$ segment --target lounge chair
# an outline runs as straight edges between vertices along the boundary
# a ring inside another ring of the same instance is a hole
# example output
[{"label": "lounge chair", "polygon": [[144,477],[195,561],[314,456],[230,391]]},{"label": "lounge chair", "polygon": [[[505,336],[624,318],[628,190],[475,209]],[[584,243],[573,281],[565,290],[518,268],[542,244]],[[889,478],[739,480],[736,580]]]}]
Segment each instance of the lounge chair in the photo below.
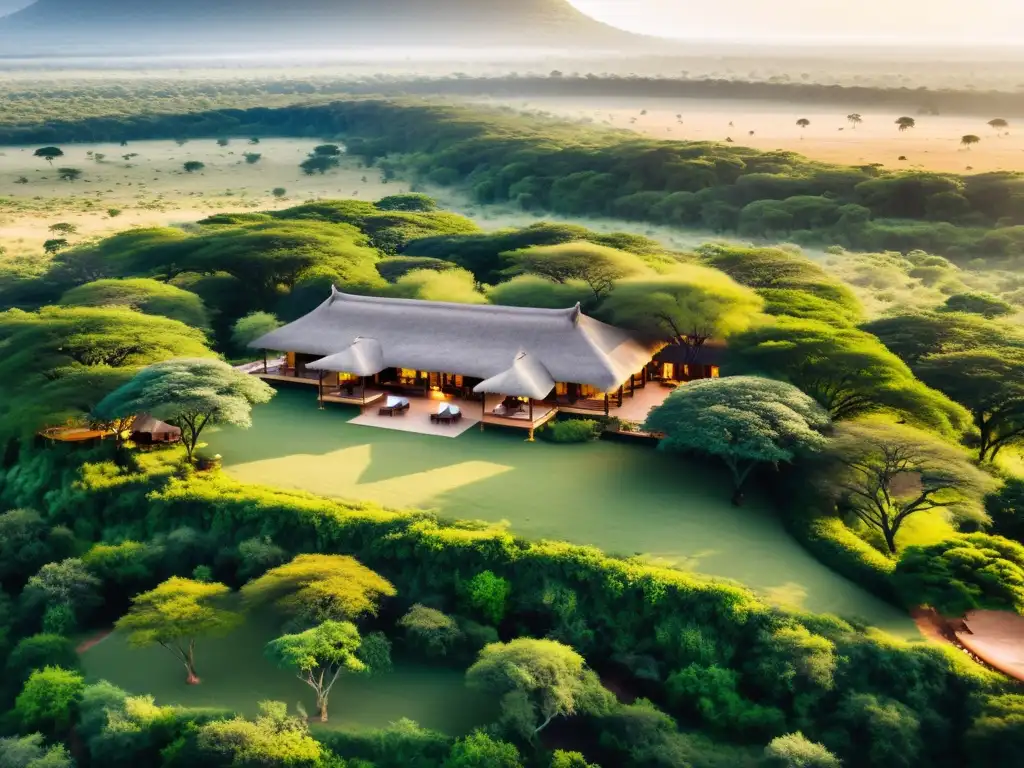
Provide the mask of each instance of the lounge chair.
[{"label": "lounge chair", "polygon": [[384,416],[384,415],[392,417],[396,414],[402,414],[410,408],[410,404],[407,398],[392,396],[388,396],[385,404],[379,408],[379,415]]},{"label": "lounge chair", "polygon": [[459,407],[446,404],[439,407],[438,413],[431,415],[431,421],[437,423],[450,424],[454,422],[458,422],[463,417]]}]

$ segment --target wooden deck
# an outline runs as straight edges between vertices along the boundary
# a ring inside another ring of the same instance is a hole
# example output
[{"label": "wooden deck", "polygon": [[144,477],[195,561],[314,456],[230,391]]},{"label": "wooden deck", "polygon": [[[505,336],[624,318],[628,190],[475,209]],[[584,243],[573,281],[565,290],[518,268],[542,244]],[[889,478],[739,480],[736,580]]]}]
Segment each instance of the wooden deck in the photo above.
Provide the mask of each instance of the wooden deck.
[{"label": "wooden deck", "polygon": [[265,381],[270,381],[296,383],[318,387],[320,382],[318,378],[311,378],[283,375],[275,373],[266,373],[258,372],[253,374]]},{"label": "wooden deck", "polygon": [[378,402],[386,397],[386,393],[382,391],[372,391],[366,393],[365,398],[361,396],[353,396],[337,394],[323,394],[323,402],[330,403],[348,405],[360,407],[372,405]]},{"label": "wooden deck", "polygon": [[527,418],[521,418],[497,416],[491,413],[484,415],[483,420],[483,424],[522,429],[537,429],[552,420],[557,416],[559,409],[553,408],[546,413],[536,418],[532,422]]}]

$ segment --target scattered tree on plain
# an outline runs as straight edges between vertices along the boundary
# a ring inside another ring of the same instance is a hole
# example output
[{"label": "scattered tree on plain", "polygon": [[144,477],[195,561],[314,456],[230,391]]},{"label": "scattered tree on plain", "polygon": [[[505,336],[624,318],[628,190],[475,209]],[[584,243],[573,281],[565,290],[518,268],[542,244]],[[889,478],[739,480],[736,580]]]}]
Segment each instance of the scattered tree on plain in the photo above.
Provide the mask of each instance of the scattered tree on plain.
[{"label": "scattered tree on plain", "polygon": [[61,180],[70,182],[78,180],[82,175],[82,169],[66,167],[58,169],[58,175]]},{"label": "scattered tree on plain", "polygon": [[329,170],[336,168],[340,165],[340,161],[337,156],[321,155],[314,155],[300,163],[300,167],[305,174],[311,176],[317,173],[324,175]]},{"label": "scattered tree on plain", "polygon": [[65,235],[72,235],[77,233],[77,227],[72,224],[64,222],[59,222],[49,227],[48,231],[54,234]]},{"label": "scattered tree on plain", "polygon": [[202,171],[205,167],[204,163],[200,161],[196,161],[186,161],[183,165],[183,169],[188,173],[193,173],[198,171]]},{"label": "scattered tree on plain", "polygon": [[244,428],[251,426],[251,410],[253,405],[269,402],[275,391],[258,378],[235,370],[224,362],[207,359],[177,359],[153,364],[139,372],[132,380],[103,399],[94,410],[97,418],[102,420],[134,413],[148,413],[180,428],[187,457],[191,463],[202,431],[210,424],[227,424]]},{"label": "scattered tree on plain", "polygon": [[897,553],[896,537],[908,518],[918,513],[939,509],[961,520],[986,521],[981,499],[996,483],[972,463],[961,449],[929,433],[903,426],[881,422],[839,423],[815,478],[823,493],[835,500],[840,509],[854,515],[867,526],[882,536],[889,554]]},{"label": "scattered tree on plain", "polygon": [[965,135],[961,138],[961,145],[968,149],[972,146],[976,144],[980,143],[981,139],[976,135],[971,134]]},{"label": "scattered tree on plain", "polygon": [[66,238],[53,238],[45,241],[43,247],[45,254],[53,255],[71,246],[70,243]]},{"label": "scattered tree on plain", "polygon": [[243,155],[245,160],[247,164],[253,165],[259,163],[262,158],[262,154],[252,152],[248,152]]},{"label": "scattered tree on plain", "polygon": [[287,192],[285,188],[281,187],[277,187],[272,190],[271,194],[276,198],[280,199],[286,196]]},{"label": "scattered tree on plain", "polygon": [[364,672],[367,668],[357,654],[361,644],[361,638],[356,626],[348,622],[341,622],[329,620],[301,633],[284,635],[267,644],[267,654],[276,664],[295,673],[296,677],[312,688],[316,695],[316,707],[321,722],[328,722],[328,707],[330,693],[342,672]]},{"label": "scattered tree on plain", "polygon": [[1002,118],[995,118],[997,119],[990,120],[987,124],[992,128],[997,131],[1006,130],[1009,126],[1008,121]]},{"label": "scattered tree on plain", "polygon": [[852,126],[855,130],[859,125],[863,123],[863,117],[858,113],[853,113],[847,116],[848,123],[849,121]]},{"label": "scattered tree on plain", "polygon": [[342,150],[338,145],[332,144],[323,144],[315,147],[312,154],[315,156],[326,157],[336,157],[342,155]]},{"label": "scattered tree on plain", "polygon": [[64,156],[63,152],[59,147],[49,146],[38,149],[34,152],[34,156],[38,158],[42,158],[52,165],[53,160]]},{"label": "scattered tree on plain", "polygon": [[897,119],[896,124],[899,128],[899,132],[904,132],[909,129],[916,127],[916,121],[914,118],[905,116]]},{"label": "scattered tree on plain", "polygon": [[696,381],[677,389],[662,404],[651,411],[644,425],[644,430],[665,434],[658,447],[668,450],[707,453],[721,458],[729,468],[733,482],[733,504],[740,504],[744,484],[751,471],[760,463],[791,462],[795,455],[823,450],[827,442],[822,433],[829,425],[828,414],[813,399],[795,387],[784,382],[750,376],[737,376]]},{"label": "scattered tree on plain", "polygon": [[172,577],[154,589],[133,597],[130,611],[116,623],[117,629],[128,633],[129,644],[138,647],[159,645],[176,657],[185,666],[188,684],[200,683],[195,664],[195,645],[198,637],[226,635],[242,621],[241,615],[222,606],[230,592],[229,588],[220,583],[206,583],[179,577]]}]

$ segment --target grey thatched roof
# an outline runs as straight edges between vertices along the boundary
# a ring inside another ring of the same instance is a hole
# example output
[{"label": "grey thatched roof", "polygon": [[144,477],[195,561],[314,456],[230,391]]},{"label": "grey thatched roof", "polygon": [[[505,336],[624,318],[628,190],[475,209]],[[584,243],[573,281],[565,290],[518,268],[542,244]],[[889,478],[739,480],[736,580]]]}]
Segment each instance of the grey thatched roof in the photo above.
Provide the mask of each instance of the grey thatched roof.
[{"label": "grey thatched roof", "polygon": [[510,368],[478,384],[473,390],[478,393],[495,393],[516,396],[524,396],[539,399],[545,398],[555,386],[555,381],[541,363],[525,352],[520,352]]},{"label": "grey thatched roof", "polygon": [[131,433],[137,433],[155,435],[176,435],[180,436],[181,432],[180,428],[166,423],[157,419],[148,413],[143,413],[137,415],[132,424],[130,430]]},{"label": "grey thatched roof", "polygon": [[350,373],[360,376],[370,376],[383,370],[387,367],[384,363],[383,350],[378,340],[360,337],[343,350],[307,365],[306,367],[315,370]]},{"label": "grey thatched roof", "polygon": [[[354,296],[333,290],[331,296],[309,314],[250,343],[253,348],[278,349],[326,357],[308,367],[335,370],[346,354],[345,364],[374,363],[361,370],[379,366],[456,373],[486,380],[513,371],[517,358],[525,351],[532,366],[537,363],[553,381],[586,384],[607,392],[615,389],[650,360],[653,352],[626,332],[583,315],[579,306],[563,310],[541,309]],[[379,344],[382,360],[368,360],[362,349],[370,350],[369,339]],[[351,349],[359,342],[359,351]]]}]

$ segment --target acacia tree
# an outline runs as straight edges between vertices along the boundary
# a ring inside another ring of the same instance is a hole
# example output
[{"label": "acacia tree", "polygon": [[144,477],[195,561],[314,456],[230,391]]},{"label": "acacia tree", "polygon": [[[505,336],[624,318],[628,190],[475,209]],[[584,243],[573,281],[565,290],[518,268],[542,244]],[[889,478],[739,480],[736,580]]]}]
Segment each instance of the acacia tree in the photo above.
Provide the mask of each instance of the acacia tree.
[{"label": "acacia tree", "polygon": [[241,615],[225,608],[221,604],[230,591],[224,584],[203,582],[173,576],[154,589],[136,596],[128,613],[115,623],[117,629],[128,633],[129,643],[137,647],[158,645],[169,651],[185,666],[188,684],[200,683],[195,664],[195,644],[198,636],[226,635],[242,621]]},{"label": "acacia tree", "polygon": [[909,129],[916,127],[916,121],[914,118],[905,116],[897,119],[896,122],[900,132],[904,132]]},{"label": "acacia tree", "polygon": [[946,540],[932,545],[908,547],[903,553],[893,574],[893,583],[908,605],[928,605],[944,615],[959,617],[971,610],[980,609],[1008,610],[1024,614],[1024,546],[1001,537],[975,533]]},{"label": "acacia tree", "polygon": [[929,356],[920,361],[916,367],[919,376],[927,383],[967,408],[979,433],[978,461],[994,461],[1003,448],[1024,442],[1024,347],[1003,347],[970,350]]},{"label": "acacia tree", "polygon": [[703,452],[721,458],[728,467],[733,478],[733,504],[741,503],[743,486],[751,471],[760,463],[790,462],[798,453],[818,451],[824,448],[827,442],[822,432],[829,424],[828,414],[813,399],[792,385],[775,380],[746,376],[692,382],[674,391],[662,404],[651,411],[644,426],[645,430],[665,434],[658,447],[667,450]]},{"label": "acacia tree", "polygon": [[797,122],[798,127],[800,127],[802,132],[811,124],[809,120],[805,118],[800,118]]},{"label": "acacia tree", "polygon": [[1008,121],[1002,118],[998,118],[991,120],[987,123],[993,130],[998,131],[1007,129],[1009,125]]},{"label": "acacia tree", "polygon": [[570,647],[554,640],[519,638],[506,643],[494,643],[487,645],[467,672],[467,684],[471,687],[501,695],[502,718],[507,725],[532,739],[557,717],[567,716],[580,712],[597,712],[609,708],[612,697],[601,685],[595,673],[586,668],[583,657]]},{"label": "acacia tree", "polygon": [[976,144],[980,143],[981,140],[979,136],[971,134],[962,136],[961,141],[961,145],[968,149],[972,146]]},{"label": "acacia tree", "polygon": [[67,167],[58,169],[58,175],[61,180],[68,181],[75,181],[79,179],[83,173],[81,169]]},{"label": "acacia tree", "polygon": [[241,588],[243,603],[249,608],[271,604],[289,614],[311,622],[334,621],[351,621],[366,615],[376,615],[380,598],[396,595],[395,588],[385,579],[353,558],[341,555],[305,554],[296,557],[290,562],[272,569]]},{"label": "acacia tree", "polygon": [[740,374],[759,374],[788,381],[813,397],[827,410],[833,420],[845,420],[882,410],[892,411],[907,419],[953,435],[968,421],[966,412],[942,394],[929,388],[916,379],[908,367],[871,335],[853,328],[839,328],[815,321],[778,318],[775,323],[754,328],[730,338],[728,362],[731,371]]},{"label": "acacia tree", "polygon": [[205,164],[200,161],[196,161],[188,161],[183,164],[183,169],[188,173],[192,173],[203,170],[205,168]]},{"label": "acacia tree", "polygon": [[533,274],[563,285],[575,280],[584,282],[593,294],[593,301],[598,302],[612,291],[616,280],[650,271],[639,257],[625,251],[584,241],[578,241],[548,246],[537,246],[501,254],[512,265],[505,273],[510,275]]},{"label": "acacia tree", "polygon": [[832,497],[842,510],[847,511],[881,534],[890,553],[897,553],[896,536],[908,518],[921,512],[940,509],[957,518],[984,521],[986,517],[982,507],[982,497],[996,485],[991,478],[972,464],[962,450],[933,435],[913,428],[881,422],[839,424],[814,478],[825,494]]},{"label": "acacia tree", "polygon": [[847,119],[852,125],[854,130],[863,122],[862,116],[858,113],[853,113],[849,115],[848,114]]},{"label": "acacia tree", "polygon": [[686,363],[693,363],[702,346],[710,338],[723,338],[748,328],[764,304],[753,290],[740,285],[722,272],[704,267],[687,265],[665,275],[621,280],[599,308],[598,314],[613,324],[632,330],[653,341],[667,341],[682,346]]},{"label": "acacia tree", "polygon": [[271,387],[256,377],[237,371],[222,361],[206,359],[180,359],[157,363],[142,370],[130,381],[110,394],[97,405],[93,415],[101,422],[133,413],[148,413],[180,428],[188,460],[192,461],[197,444],[204,429],[211,424],[228,424],[244,428],[251,426],[251,410],[253,405],[268,402],[275,392]]},{"label": "acacia tree", "polygon": [[51,166],[54,159],[65,156],[63,152],[59,147],[49,146],[36,149],[33,156],[45,159]]},{"label": "acacia tree", "polygon": [[328,722],[328,706],[330,693],[342,672],[364,672],[368,667],[357,655],[362,640],[356,626],[349,622],[326,621],[316,626],[298,634],[288,634],[271,641],[266,648],[267,656],[278,665],[295,673],[296,677],[312,688],[316,695],[316,706],[321,722]]}]

